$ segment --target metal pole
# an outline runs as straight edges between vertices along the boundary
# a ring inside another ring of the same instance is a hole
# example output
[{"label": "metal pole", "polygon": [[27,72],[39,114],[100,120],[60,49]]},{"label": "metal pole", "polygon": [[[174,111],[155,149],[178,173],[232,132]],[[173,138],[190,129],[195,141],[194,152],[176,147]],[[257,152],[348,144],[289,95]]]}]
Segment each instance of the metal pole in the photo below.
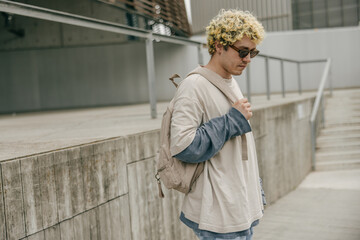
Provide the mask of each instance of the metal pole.
[{"label": "metal pole", "polygon": [[315,122],[311,122],[311,149],[312,165],[312,170],[315,171],[316,157],[316,127],[315,128],[316,120]]},{"label": "metal pole", "polygon": [[266,85],[267,95],[267,99],[270,100],[270,83],[269,68],[269,58],[267,57],[265,58],[266,72]]},{"label": "metal pole", "polygon": [[247,88],[247,97],[249,102],[251,102],[251,92],[250,77],[250,65],[248,65],[246,70],[246,74],[247,78],[246,76]]},{"label": "metal pole", "polygon": [[321,101],[321,125],[322,123],[321,127],[323,128],[325,125],[325,117],[324,110],[325,112],[324,99],[324,94],[322,94]]},{"label": "metal pole", "polygon": [[282,91],[282,95],[284,99],[285,97],[285,86],[284,71],[284,62],[285,61],[281,60],[281,75]]},{"label": "metal pole", "polygon": [[153,47],[153,39],[151,35],[146,40],[146,56],[147,64],[148,84],[149,95],[151,110],[151,118],[153,118],[153,119],[157,117],[156,100],[155,77],[154,54]]},{"label": "metal pole", "polygon": [[331,66],[330,64],[329,75],[328,74],[329,81],[330,95],[332,98],[333,94],[333,90],[332,79],[332,75]]},{"label": "metal pole", "polygon": [[300,96],[302,94],[301,81],[301,73],[300,62],[297,62],[298,79],[298,84],[299,92]]},{"label": "metal pole", "polygon": [[203,62],[202,47],[200,44],[197,48],[198,52],[198,61],[199,65],[203,65],[204,63]]}]

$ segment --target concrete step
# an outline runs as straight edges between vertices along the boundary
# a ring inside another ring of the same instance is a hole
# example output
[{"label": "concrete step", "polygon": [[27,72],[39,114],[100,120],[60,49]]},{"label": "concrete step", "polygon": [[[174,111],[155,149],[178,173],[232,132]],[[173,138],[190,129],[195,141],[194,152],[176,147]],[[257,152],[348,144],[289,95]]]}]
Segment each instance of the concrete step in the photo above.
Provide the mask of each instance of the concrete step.
[{"label": "concrete step", "polygon": [[345,95],[334,96],[326,98],[326,103],[330,103],[347,102],[345,101],[352,102],[360,102],[359,91],[358,93]]},{"label": "concrete step", "polygon": [[329,104],[329,103],[325,105],[325,112],[358,112],[359,110],[360,101],[358,102],[344,102],[333,104]]},{"label": "concrete step", "polygon": [[359,150],[360,148],[360,141],[356,142],[350,142],[342,143],[334,142],[330,142],[319,144],[317,144],[317,153],[327,152],[334,151],[343,151],[341,150],[348,151]]},{"label": "concrete step", "polygon": [[350,160],[343,161],[345,160],[336,161],[332,161],[326,162],[327,161],[321,162],[316,162],[315,166],[315,170],[318,171],[338,170],[351,169],[359,169],[360,167],[360,160],[358,159],[350,159]]},{"label": "concrete step", "polygon": [[317,162],[330,161],[337,161],[353,159],[360,159],[360,149],[356,149],[358,150],[340,150],[336,151],[336,150],[325,152],[317,152],[316,155],[316,160]]},{"label": "concrete step", "polygon": [[354,134],[359,134],[360,136],[360,123],[359,125],[349,126],[348,125],[342,126],[331,127],[323,129],[321,131],[319,136],[329,136],[333,135],[338,136],[345,135],[353,133]]},{"label": "concrete step", "polygon": [[321,130],[320,134],[317,139],[316,164],[316,170],[320,171],[327,170],[349,169],[360,168],[360,90],[348,89],[350,90],[335,91],[333,97],[326,98],[325,109],[325,128]]},{"label": "concrete step", "polygon": [[329,101],[340,100],[349,100],[347,99],[355,100],[359,100],[360,102],[360,95],[359,97],[360,91],[356,91],[358,92],[349,93],[339,94],[335,94],[331,97],[325,98]]},{"label": "concrete step", "polygon": [[[355,116],[359,116],[360,114],[360,110],[358,110],[358,107],[354,108],[350,107],[345,107],[347,108],[341,107],[345,109],[338,110],[340,109],[336,108],[332,108],[328,107],[324,112],[325,116],[332,117],[338,117]],[[359,104],[360,106],[360,103]]]},{"label": "concrete step", "polygon": [[334,135],[321,136],[321,134],[317,139],[317,145],[320,145],[324,143],[333,143],[335,142],[344,145],[344,143],[351,142],[359,142],[360,140],[360,134],[356,133],[348,133],[350,134],[334,136]]},{"label": "concrete step", "polygon": [[344,150],[344,151],[359,150],[360,148],[360,141],[356,142],[347,142],[343,143],[335,142],[328,142],[316,145],[316,151],[319,152],[339,151]]},{"label": "concrete step", "polygon": [[326,121],[335,122],[345,122],[349,119],[360,119],[360,112],[358,113],[351,113],[345,114],[327,115],[325,113],[325,119]]},{"label": "concrete step", "polygon": [[359,103],[360,103],[360,98],[352,97],[348,98],[344,98],[344,97],[342,98],[331,98],[326,100],[325,105],[328,106],[337,106],[341,105],[344,106],[344,104],[347,105],[355,105]]},{"label": "concrete step", "polygon": [[359,125],[360,123],[360,118],[355,118],[337,119],[331,119],[327,118],[329,119],[325,120],[325,128],[329,128],[343,126],[352,126]]},{"label": "concrete step", "polygon": [[357,109],[359,106],[360,100],[337,100],[337,99],[333,101],[327,101],[325,104],[326,109],[335,109],[340,110],[344,109],[351,108]]}]

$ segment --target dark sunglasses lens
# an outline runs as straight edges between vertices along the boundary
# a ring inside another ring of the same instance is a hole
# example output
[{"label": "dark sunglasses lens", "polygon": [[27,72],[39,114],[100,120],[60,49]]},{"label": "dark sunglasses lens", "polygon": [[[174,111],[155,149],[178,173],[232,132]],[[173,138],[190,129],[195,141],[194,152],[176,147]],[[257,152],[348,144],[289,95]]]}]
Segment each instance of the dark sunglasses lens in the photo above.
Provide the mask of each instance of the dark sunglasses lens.
[{"label": "dark sunglasses lens", "polygon": [[245,50],[239,50],[239,55],[241,58],[245,58],[249,53],[249,51]]},{"label": "dark sunglasses lens", "polygon": [[250,58],[253,58],[258,55],[259,51],[250,51]]}]

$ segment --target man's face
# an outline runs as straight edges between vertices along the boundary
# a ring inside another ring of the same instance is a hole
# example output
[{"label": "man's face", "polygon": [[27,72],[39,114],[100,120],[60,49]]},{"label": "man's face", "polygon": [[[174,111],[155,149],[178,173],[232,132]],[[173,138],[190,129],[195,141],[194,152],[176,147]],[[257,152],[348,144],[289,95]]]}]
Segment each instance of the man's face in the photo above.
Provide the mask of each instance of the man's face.
[{"label": "man's face", "polygon": [[[221,46],[217,47],[216,48],[217,52],[214,54],[219,54],[219,62],[220,66],[224,72],[225,76],[229,76],[225,78],[231,78],[231,75],[241,75],[243,71],[246,67],[251,61],[250,56],[250,54],[243,58],[240,57],[238,52],[229,46],[227,50],[226,50]],[[244,50],[253,50],[256,48],[256,44],[249,39],[249,38],[245,36],[239,41],[237,41],[232,45],[239,49]]]}]

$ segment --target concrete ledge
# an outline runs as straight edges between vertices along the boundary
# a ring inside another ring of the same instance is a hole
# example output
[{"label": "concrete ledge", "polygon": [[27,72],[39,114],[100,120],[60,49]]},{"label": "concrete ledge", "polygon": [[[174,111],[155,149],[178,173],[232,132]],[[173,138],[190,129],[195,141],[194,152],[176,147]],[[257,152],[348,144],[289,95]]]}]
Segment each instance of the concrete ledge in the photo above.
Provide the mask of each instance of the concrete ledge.
[{"label": "concrete ledge", "polygon": [[[158,198],[157,184],[154,177],[156,169],[155,157],[159,144],[159,129],[149,129],[149,126],[140,126],[144,131],[140,133],[130,134],[39,154],[1,161],[0,196],[0,239],[135,239],[196,239],[191,231],[178,220],[183,195],[177,192],[165,190],[166,199]],[[255,138],[260,171],[269,203],[272,203],[296,187],[311,169],[309,117],[314,96],[309,96],[290,102],[270,105],[265,108],[259,108],[254,111],[254,116],[251,122]]]}]

